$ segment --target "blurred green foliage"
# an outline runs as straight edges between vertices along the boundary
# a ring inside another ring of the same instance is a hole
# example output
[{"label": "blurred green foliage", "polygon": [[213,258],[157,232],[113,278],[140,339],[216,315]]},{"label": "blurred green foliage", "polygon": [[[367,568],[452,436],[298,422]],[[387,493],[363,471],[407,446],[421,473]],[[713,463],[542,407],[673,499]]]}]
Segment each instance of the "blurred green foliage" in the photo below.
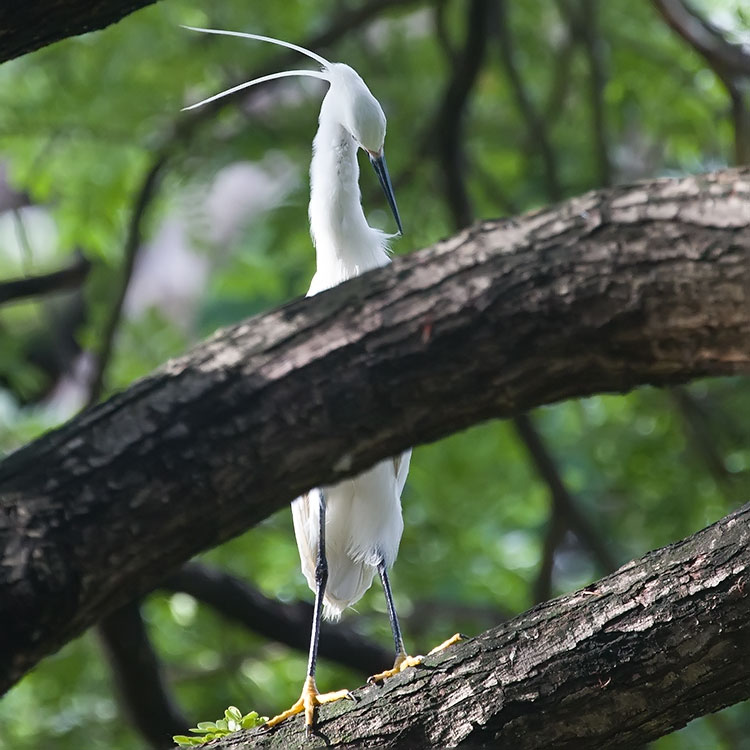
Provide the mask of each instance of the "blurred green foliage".
[{"label": "blurred green foliage", "polygon": [[[257,31],[300,42],[323,30],[356,1],[252,3],[230,0],[209,4],[172,0],[143,9],[106,30],[57,44],[0,67],[0,153],[13,185],[46,211],[24,210],[26,235],[8,213],[0,217],[0,278],[41,272],[63,266],[78,247],[96,264],[84,290],[87,315],[74,334],[83,348],[96,348],[117,287],[135,197],[157,153],[167,153],[169,160],[143,228],[145,241],[158,248],[158,229],[169,217],[179,217],[204,263],[199,293],[178,317],[154,304],[122,321],[107,376],[108,391],[120,389],[216,328],[304,293],[315,266],[306,221],[307,169],[322,89],[309,81],[273,84],[246,105],[229,99],[215,116],[180,114],[180,108],[262,69],[280,53],[267,45],[192,34],[178,23]],[[746,379],[694,383],[686,390],[695,409],[687,414],[674,393],[645,388],[627,396],[600,396],[541,409],[533,416],[579,506],[619,563],[694,532],[748,498],[750,479],[750,391]],[[473,633],[531,605],[550,513],[550,498],[511,425],[493,421],[415,451],[403,501],[406,526],[393,582],[409,645],[417,653],[457,630]],[[600,3],[596,30],[607,82],[602,92],[609,155],[617,180],[660,174],[679,174],[725,165],[731,160],[733,132],[726,93],[711,70],[669,30],[647,3]],[[427,245],[453,231],[439,188],[442,176],[432,145],[435,113],[464,36],[465,1],[403,3],[344,35],[325,55],[357,67],[389,114],[388,157],[407,234],[394,249],[403,254]],[[192,721],[220,714],[230,704],[272,715],[297,699],[307,656],[261,639],[181,594],[156,593],[145,604],[144,615],[178,700]],[[45,661],[0,702],[0,749],[31,750],[38,748],[131,750],[144,744],[122,718],[95,635],[89,633]],[[545,122],[565,196],[599,186],[589,63],[579,43],[570,43],[565,16],[578,2],[508,3],[516,61],[531,99]],[[467,185],[477,216],[492,217],[546,204],[551,193],[548,177],[492,42],[471,102],[465,133]],[[0,306],[0,452],[7,452],[57,423],[61,412],[44,404],[55,378],[29,354],[56,332],[66,297]],[[289,513],[284,512],[203,557],[284,601],[311,597],[300,574]],[[283,196],[226,239],[213,237],[205,200],[215,174],[237,162],[283,166],[289,184]],[[655,743],[658,750],[749,747],[750,710],[739,705]],[[568,591],[603,574],[587,549],[568,535],[554,560],[553,593]],[[350,617],[364,633],[388,645],[390,636],[381,590],[374,586]],[[363,676],[323,662],[317,680],[322,691],[361,684]],[[364,171],[361,185],[372,222],[389,225],[375,179]],[[741,4],[703,1],[699,8],[741,20]],[[435,24],[434,5],[442,7],[443,24]],[[706,443],[717,460],[707,460]]]}]

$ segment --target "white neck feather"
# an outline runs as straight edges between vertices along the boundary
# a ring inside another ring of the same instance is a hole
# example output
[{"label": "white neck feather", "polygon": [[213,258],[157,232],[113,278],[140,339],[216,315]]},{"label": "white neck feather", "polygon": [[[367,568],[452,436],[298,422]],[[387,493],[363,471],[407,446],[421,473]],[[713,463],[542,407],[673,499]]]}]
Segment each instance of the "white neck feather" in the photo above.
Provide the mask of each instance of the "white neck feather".
[{"label": "white neck feather", "polygon": [[386,234],[368,225],[362,209],[358,179],[357,146],[349,132],[335,119],[327,95],[321,108],[319,127],[313,143],[313,155],[310,170],[311,190],[309,208],[311,234],[316,250],[317,269],[308,294],[315,294],[371,269],[390,263]]}]

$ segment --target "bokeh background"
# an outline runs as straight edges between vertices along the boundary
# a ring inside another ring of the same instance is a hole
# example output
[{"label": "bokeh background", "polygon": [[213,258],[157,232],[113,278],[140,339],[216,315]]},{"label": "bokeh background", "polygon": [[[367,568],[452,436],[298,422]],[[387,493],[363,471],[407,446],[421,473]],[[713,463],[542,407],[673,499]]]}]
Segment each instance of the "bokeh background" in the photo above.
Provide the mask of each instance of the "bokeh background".
[{"label": "bokeh background", "polygon": [[[61,280],[26,296],[0,299],[0,457],[127,384],[220,327],[304,294],[315,267],[306,216],[310,148],[324,86],[308,79],[277,81],[190,113],[180,108],[247,78],[309,62],[268,44],[189,33],[178,24],[253,31],[312,46],[329,59],[348,62],[361,73],[388,114],[387,156],[406,233],[393,247],[399,255],[427,246],[476,218],[510,215],[610,184],[707,170],[750,160],[750,79],[680,35],[663,14],[682,10],[719,50],[731,47],[750,61],[750,12],[743,0],[673,2],[572,0],[344,0],[268,2],[163,0],[100,32],[70,39],[0,66],[0,279],[31,278],[66,269]],[[408,645],[420,653],[457,630],[475,634],[539,601],[586,584],[637,555],[695,532],[750,497],[750,382],[736,377],[558,404],[511,422],[490,422],[415,451],[403,501],[406,528],[392,579]],[[42,663],[0,701],[0,748],[11,750],[164,747],[164,726],[218,718],[229,704],[271,715],[297,699],[307,654],[258,634],[254,616],[273,600],[291,605],[312,598],[299,571],[290,515],[286,510],[229,543],[202,555],[194,579],[166,584],[105,629],[89,632]],[[750,708],[739,704],[653,743],[658,750],[750,748]],[[363,641],[391,648],[382,590],[376,584],[344,622]],[[369,166],[360,180],[370,223],[392,232],[391,218]],[[317,681],[322,690],[362,685],[363,669],[323,660]],[[140,710],[126,683],[132,669],[167,706],[161,722]],[[241,618],[229,605],[238,580],[258,607]]]}]

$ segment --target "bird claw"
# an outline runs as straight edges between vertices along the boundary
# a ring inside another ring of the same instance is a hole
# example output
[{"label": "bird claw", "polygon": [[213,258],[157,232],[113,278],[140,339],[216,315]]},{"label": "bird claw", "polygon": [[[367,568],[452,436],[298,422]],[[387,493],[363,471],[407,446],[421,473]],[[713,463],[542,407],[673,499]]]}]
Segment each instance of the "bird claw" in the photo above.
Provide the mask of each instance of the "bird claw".
[{"label": "bird claw", "polygon": [[301,696],[289,709],[270,719],[264,726],[265,730],[270,730],[287,719],[297,714],[305,712],[306,731],[308,735],[312,733],[315,721],[315,709],[319,706],[342,699],[357,700],[349,690],[343,690],[321,694],[317,689],[314,678],[308,677],[304,684]]},{"label": "bird claw", "polygon": [[[421,665],[425,657],[421,655],[415,656],[409,656],[405,654],[399,654],[396,658],[393,668],[371,676],[367,679],[367,684],[372,685],[377,684],[404,671],[407,668]],[[454,644],[466,639],[462,634],[457,633],[428,652],[427,657],[441,652]]]}]

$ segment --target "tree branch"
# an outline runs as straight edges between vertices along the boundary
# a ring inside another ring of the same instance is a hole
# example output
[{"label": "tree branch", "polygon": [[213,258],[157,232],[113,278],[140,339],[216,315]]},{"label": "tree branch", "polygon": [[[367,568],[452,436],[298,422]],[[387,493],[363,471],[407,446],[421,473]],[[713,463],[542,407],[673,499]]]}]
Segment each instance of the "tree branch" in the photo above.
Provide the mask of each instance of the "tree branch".
[{"label": "tree branch", "polygon": [[[598,542],[597,538],[578,511],[574,502],[564,486],[546,446],[526,414],[514,416],[513,421],[520,439],[525,445],[543,481],[548,485],[552,499],[552,509],[549,532],[545,540],[544,553],[538,579],[534,588],[537,601],[551,597],[552,572],[556,548],[564,536],[566,519],[574,525],[581,540],[587,542],[600,561],[605,560],[604,570],[609,571],[614,568],[607,553]],[[541,147],[549,152],[544,158],[547,171],[546,187],[552,201],[560,198],[560,190],[556,165],[546,134],[546,129],[537,122],[536,110],[527,94],[516,67],[505,3],[501,1],[496,4],[497,18],[477,16],[475,8],[470,15],[470,28],[477,26],[477,30],[469,33],[466,54],[478,56],[477,73],[483,52],[476,52],[471,48],[477,46],[477,34],[486,34],[484,27],[493,19],[497,28],[503,61],[520,109],[534,137],[544,143]],[[461,141],[457,130],[452,141],[445,137],[440,159],[446,186],[451,186],[446,192],[446,200],[457,230],[473,219],[467,196],[461,156]],[[452,116],[456,122],[460,122],[471,90],[467,90],[459,108],[453,111]],[[475,81],[473,77],[467,82],[471,87]],[[450,83],[449,91],[456,84]],[[482,45],[487,44],[482,36]]]},{"label": "tree branch", "polygon": [[747,164],[750,160],[750,85],[750,56],[745,45],[731,43],[724,36],[721,30],[693,10],[682,0],[652,0],[655,7],[672,29],[703,57],[725,86],[730,97],[735,136],[735,164]]},{"label": "tree branch", "polygon": [[[546,565],[549,569],[545,575],[551,574],[554,550],[553,539],[561,541],[566,529],[570,529],[578,539],[591,553],[600,569],[605,572],[610,572],[616,567],[613,556],[597,532],[578,508],[576,503],[566,487],[550,453],[528,415],[515,416],[513,423],[540,476],[547,485],[552,496],[553,512],[550,522],[551,531],[547,541],[551,548],[545,558]],[[546,579],[542,576],[536,594],[538,602],[547,589]]]},{"label": "tree branch", "polygon": [[60,291],[72,289],[79,287],[87,277],[91,267],[91,263],[83,254],[79,252],[72,263],[68,266],[55,272],[0,282],[0,304],[32,297],[41,296]]},{"label": "tree branch", "polygon": [[592,132],[598,169],[597,184],[601,187],[606,187],[612,184],[612,167],[610,159],[605,107],[604,93],[606,82],[604,55],[604,43],[598,30],[598,14],[599,6],[597,0],[581,0],[580,6],[574,25],[575,32],[580,35],[588,64],[589,72],[589,98],[592,122]]},{"label": "tree branch", "polygon": [[[356,703],[344,701],[319,710],[319,733],[328,748],[408,748],[414,750],[451,747],[577,750],[639,747],[686,724],[690,719],[750,697],[750,585],[750,504],[688,539],[651,553],[578,592],[547,602],[484,634],[427,659],[424,666],[408,670],[380,687],[365,687],[355,692]],[[239,732],[215,743],[217,750],[304,747],[304,723],[299,717],[270,732]]]},{"label": "tree branch", "polygon": [[525,123],[531,155],[538,151],[544,166],[546,191],[553,201],[561,200],[562,192],[556,155],[550,140],[545,120],[540,117],[538,110],[525,86],[518,68],[508,14],[508,8],[505,0],[498,0],[496,7],[498,16],[496,25],[498,36],[500,56],[518,109]]},{"label": "tree branch", "polygon": [[134,601],[118,609],[100,622],[98,632],[106,653],[120,694],[121,702],[133,724],[153,749],[158,750],[172,746],[171,737],[175,734],[185,734],[190,725],[170,696],[157,655],[154,651],[141,616],[138,602]]},{"label": "tree branch", "polygon": [[485,60],[487,47],[487,28],[492,7],[490,0],[471,0],[467,17],[467,32],[463,52],[453,63],[453,75],[448,83],[437,115],[434,136],[437,141],[438,155],[443,166],[446,200],[453,214],[454,223],[460,227],[467,226],[472,220],[473,214],[464,179],[464,155],[460,146],[463,141],[462,132],[466,107],[471,92]]},{"label": "tree branch", "polygon": [[700,16],[682,0],[652,0],[654,5],[672,29],[709,62],[712,68],[730,77],[743,76],[750,76],[750,56],[741,44],[735,44],[728,41],[719,28]]},{"label": "tree branch", "polygon": [[485,222],[427,249],[322,293],[225,330],[118,395],[11,455],[0,466],[0,686],[5,689],[40,659],[108,613],[157,585],[165,573],[201,551],[240,533],[309,488],[329,484],[355,474],[383,458],[489,418],[510,416],[543,403],[605,391],[625,391],[641,384],[670,385],[701,376],[750,372],[750,168],[674,180],[663,180],[597,192],[513,220]]},{"label": "tree branch", "polygon": [[0,4],[0,63],[20,56],[65,38],[101,29],[117,21],[140,8],[152,4],[157,0],[101,0],[93,4],[88,0],[34,0],[34,2],[10,2]]},{"label": "tree branch", "polygon": [[166,154],[162,153],[154,161],[146,171],[134,204],[123,251],[123,266],[112,304],[103,329],[96,361],[96,366],[91,382],[87,406],[92,406],[98,402],[103,392],[106,369],[111,358],[115,338],[121,319],[123,307],[134,269],[136,260],[142,239],[142,223],[148,208],[157,191],[159,182],[167,162]]},{"label": "tree branch", "polygon": [[[237,621],[256,633],[306,653],[309,647],[310,629],[312,621],[312,605],[306,602],[286,604],[270,599],[232,575],[198,563],[187,563],[160,584],[162,589],[187,593],[224,616]],[[393,660],[393,653],[362,636],[346,624],[325,622],[322,627],[319,643],[320,656],[367,675],[375,674],[390,666]]]}]

